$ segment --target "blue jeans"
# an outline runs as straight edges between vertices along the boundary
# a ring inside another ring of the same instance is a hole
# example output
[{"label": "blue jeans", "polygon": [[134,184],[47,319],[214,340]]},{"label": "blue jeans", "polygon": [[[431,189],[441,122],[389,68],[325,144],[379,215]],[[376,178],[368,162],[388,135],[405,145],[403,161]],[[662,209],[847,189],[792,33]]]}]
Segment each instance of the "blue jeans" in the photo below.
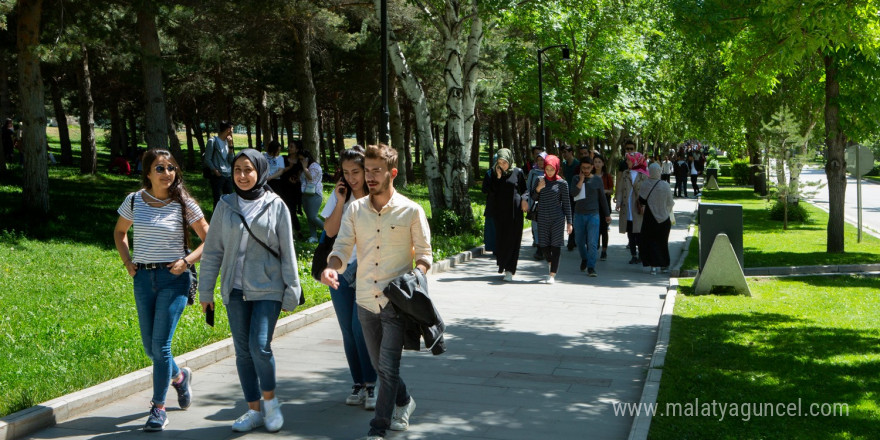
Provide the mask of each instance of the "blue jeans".
[{"label": "blue jeans", "polygon": [[330,288],[331,298],[342,333],[344,350],[354,384],[376,383],[377,374],[371,363],[361,324],[355,309],[356,292],[354,275],[357,269],[357,261],[348,266],[345,272],[339,279],[339,289]]},{"label": "blue jeans", "polygon": [[325,228],[318,215],[324,197],[320,194],[303,194],[302,198],[303,202],[303,206],[307,219],[310,237],[314,237],[317,238],[317,230]]},{"label": "blue jeans", "polygon": [[186,307],[190,276],[188,270],[180,275],[173,275],[167,267],[151,270],[139,269],[134,276],[134,294],[142,342],[146,355],[153,361],[153,404],[164,405],[167,392],[172,378],[179,374],[180,369],[174,361],[171,349],[172,338],[181,315]]},{"label": "blue jeans", "polygon": [[574,225],[575,237],[579,253],[582,260],[587,260],[587,268],[595,268],[596,263],[598,256],[599,228],[599,213],[593,213],[591,214],[575,214],[574,219]]},{"label": "blue jeans", "polygon": [[261,397],[261,391],[274,391],[276,386],[275,361],[271,346],[275,326],[281,311],[281,302],[264,300],[260,301],[244,301],[242,290],[232,289],[227,307],[227,315],[229,322],[235,350],[237,371],[246,401],[251,402],[259,401]]},{"label": "blue jeans", "polygon": [[357,307],[357,313],[362,324],[364,336],[373,366],[378,372],[380,381],[374,418],[370,422],[371,428],[368,435],[377,435],[384,436],[391,423],[391,417],[395,406],[403,406],[409,403],[410,398],[405,384],[400,375],[400,363],[402,355],[405,326],[403,321],[398,315],[393,306],[389,303],[380,313],[376,314],[361,307]]}]

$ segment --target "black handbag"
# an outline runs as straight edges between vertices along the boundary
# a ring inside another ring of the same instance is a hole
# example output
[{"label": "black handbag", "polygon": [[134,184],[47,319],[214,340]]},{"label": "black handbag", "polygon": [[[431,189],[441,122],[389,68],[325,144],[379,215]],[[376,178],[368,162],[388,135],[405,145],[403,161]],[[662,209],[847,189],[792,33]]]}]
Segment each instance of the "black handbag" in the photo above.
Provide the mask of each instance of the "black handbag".
[{"label": "black handbag", "polygon": [[337,236],[330,237],[325,234],[319,243],[314,252],[311,269],[311,274],[314,279],[320,282],[322,272],[327,268],[327,259],[333,248]]},{"label": "black handbag", "polygon": [[535,202],[530,208],[527,212],[526,217],[526,219],[533,221],[537,221],[537,213],[539,201],[535,201]]}]

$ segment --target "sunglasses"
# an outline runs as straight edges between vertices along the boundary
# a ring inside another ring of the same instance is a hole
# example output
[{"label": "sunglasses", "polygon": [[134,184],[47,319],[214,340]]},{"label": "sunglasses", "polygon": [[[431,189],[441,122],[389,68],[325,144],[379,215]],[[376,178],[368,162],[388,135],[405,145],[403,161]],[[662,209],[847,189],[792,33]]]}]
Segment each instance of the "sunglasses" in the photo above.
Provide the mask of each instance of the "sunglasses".
[{"label": "sunglasses", "polygon": [[166,172],[166,170],[170,173],[174,173],[177,169],[178,168],[173,165],[166,165],[168,166],[159,165],[155,166],[154,169],[158,174],[162,174]]}]

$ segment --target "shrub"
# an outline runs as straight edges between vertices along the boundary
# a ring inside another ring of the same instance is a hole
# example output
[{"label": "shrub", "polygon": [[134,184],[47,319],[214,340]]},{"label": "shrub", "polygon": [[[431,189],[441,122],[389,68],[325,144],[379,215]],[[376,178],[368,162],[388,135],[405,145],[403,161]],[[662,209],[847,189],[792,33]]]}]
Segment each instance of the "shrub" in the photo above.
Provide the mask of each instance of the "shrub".
[{"label": "shrub", "polygon": [[462,219],[452,210],[445,210],[434,214],[429,220],[432,235],[439,235],[452,236],[476,232],[482,230],[482,224],[478,225],[478,221],[471,223],[466,222]]},{"label": "shrub", "polygon": [[731,169],[735,184],[736,185],[747,185],[749,181],[749,174],[751,171],[751,167],[747,161],[734,161]]},{"label": "shrub", "polygon": [[[795,203],[788,203],[788,222],[806,222],[809,218],[809,213],[801,204]],[[777,200],[770,209],[770,219],[776,221],[784,221],[784,206],[782,201]]]},{"label": "shrub", "polygon": [[880,176],[880,166],[875,166],[872,170],[867,173],[866,176]]}]

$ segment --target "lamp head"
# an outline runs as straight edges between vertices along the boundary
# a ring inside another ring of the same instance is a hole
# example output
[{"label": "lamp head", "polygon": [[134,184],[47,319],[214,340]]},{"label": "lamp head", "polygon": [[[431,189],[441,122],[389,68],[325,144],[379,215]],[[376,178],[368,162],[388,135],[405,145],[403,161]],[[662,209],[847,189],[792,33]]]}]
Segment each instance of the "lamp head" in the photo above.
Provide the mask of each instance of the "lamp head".
[{"label": "lamp head", "polygon": [[568,47],[566,46],[562,48],[562,59],[566,61],[570,61],[571,60],[570,55],[570,51]]}]

